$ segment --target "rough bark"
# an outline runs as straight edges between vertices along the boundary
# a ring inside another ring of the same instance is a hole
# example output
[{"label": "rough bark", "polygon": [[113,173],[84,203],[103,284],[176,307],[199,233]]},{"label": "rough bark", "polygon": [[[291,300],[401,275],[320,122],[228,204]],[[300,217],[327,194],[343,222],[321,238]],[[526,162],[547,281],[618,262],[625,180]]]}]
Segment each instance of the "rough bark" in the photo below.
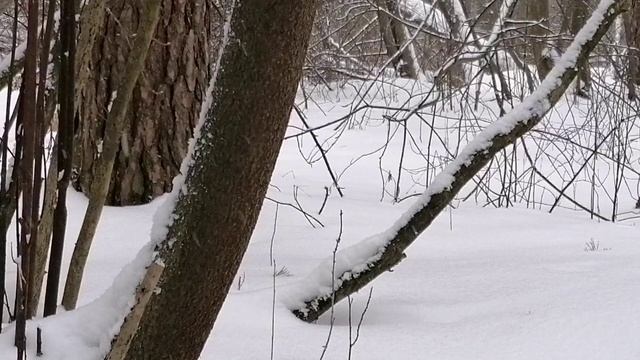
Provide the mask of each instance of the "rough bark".
[{"label": "rough bark", "polygon": [[[126,126],[121,137],[107,198],[108,205],[124,205],[145,203],[157,196],[171,190],[171,180],[178,172],[181,159],[185,156],[210,74],[209,48],[212,34],[211,25],[219,17],[211,9],[211,0],[163,0],[160,20],[145,64],[144,71],[132,95],[131,105],[126,115]],[[122,77],[124,66],[131,50],[131,35],[135,32],[145,1],[106,0],[106,4],[96,4],[86,39],[90,52],[80,39],[79,50],[78,102],[80,119],[76,142],[74,187],[88,194],[97,170],[96,163],[104,138],[105,119],[115,89]],[[109,10],[105,14],[105,5]]]},{"label": "rough bark", "polygon": [[[453,169],[446,173],[447,185],[437,184],[439,190],[431,191],[427,189],[428,198],[421,199],[408,220],[393,228],[394,234],[380,253],[370,254],[378,259],[371,261],[364,271],[350,270],[341,274],[336,274],[336,278],[341,280],[332,293],[305,300],[304,308],[292,310],[296,316],[305,321],[313,321],[341,300],[361,289],[378,276],[388,271],[405,258],[405,251],[453,199],[466,183],[471,179],[499,152],[532,129],[561,97],[578,74],[577,68],[586,62],[589,55],[614,22],[616,18],[624,9],[625,0],[617,0],[606,9],[603,20],[599,23],[596,32],[579,49],[576,66],[558,68],[561,73],[557,82],[547,82],[545,86],[556,85],[552,88],[543,87],[531,95],[545,104],[545,108],[534,111],[522,118],[507,132],[500,132],[489,139],[485,148],[473,148],[467,157]],[[467,153],[463,149],[462,154]]]},{"label": "rough bark", "polygon": [[134,88],[141,74],[150,44],[159,19],[160,0],[146,0],[141,10],[142,17],[134,37],[131,49],[121,79],[116,88],[116,94],[107,116],[104,140],[102,144],[102,150],[96,162],[96,174],[91,184],[89,202],[75,246],[66,280],[62,303],[66,310],[74,309],[77,303],[84,270],[89,252],[107,195],[112,172],[124,126],[126,122],[126,115]]},{"label": "rough bark", "polygon": [[117,337],[114,344],[131,342],[125,358],[130,360],[157,359],[196,360],[212,328],[246,249],[264,198],[287,125],[300,78],[316,6],[316,0],[285,1],[243,0],[235,4],[230,24],[230,38],[225,47],[212,91],[213,104],[209,107],[196,143],[191,164],[186,171],[186,182],[179,193],[167,234],[159,245],[157,258],[151,272],[159,265],[165,266],[146,307],[141,302],[134,306],[128,319],[142,313],[138,330],[133,338]]},{"label": "rough bark", "polygon": [[638,96],[636,86],[640,85],[640,1],[637,0],[633,0],[631,8],[624,16],[624,28],[626,44],[628,48],[627,61],[627,69],[626,80],[628,88],[628,97],[635,100]]},{"label": "rough bark", "polygon": [[18,360],[23,360],[26,347],[26,320],[28,316],[28,284],[30,264],[30,239],[34,233],[33,212],[32,213],[34,175],[33,171],[34,157],[36,142],[36,80],[38,56],[38,19],[39,15],[38,2],[34,0],[28,0],[27,31],[27,43],[25,57],[25,63],[21,91],[22,95],[18,113],[18,127],[22,129],[21,135],[22,139],[22,156],[19,169],[19,176],[22,189],[21,215],[18,221],[20,228],[20,241],[17,252],[19,257],[16,285],[16,303],[15,307],[16,321],[15,344],[18,349]]}]

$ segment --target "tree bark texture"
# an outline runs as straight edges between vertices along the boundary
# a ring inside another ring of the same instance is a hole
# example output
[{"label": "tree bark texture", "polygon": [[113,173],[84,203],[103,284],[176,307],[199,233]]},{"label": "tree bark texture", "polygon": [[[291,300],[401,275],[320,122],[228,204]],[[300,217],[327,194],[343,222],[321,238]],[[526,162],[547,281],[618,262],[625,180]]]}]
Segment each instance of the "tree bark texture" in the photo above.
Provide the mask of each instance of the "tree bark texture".
[{"label": "tree bark texture", "polygon": [[142,8],[141,18],[132,41],[131,52],[127,58],[121,81],[117,85],[112,105],[109,106],[104,134],[104,140],[101,146],[101,150],[95,164],[96,172],[90,188],[89,202],[83,220],[74,249],[66,279],[62,303],[66,310],[70,310],[76,307],[84,270],[92,243],[108,193],[110,181],[121,139],[126,123],[126,116],[134,89],[142,73],[149,48],[160,16],[159,11],[162,0],[146,0]]},{"label": "tree bark texture", "polygon": [[[158,259],[148,270],[156,272],[158,263],[165,267],[149,300],[134,306],[128,319],[136,319],[141,311],[140,324],[132,339],[115,339],[114,344],[131,341],[125,358],[130,360],[157,359],[197,360],[218,315],[251,237],[273,170],[288,122],[301,74],[316,7],[316,0],[283,1],[241,0],[234,5],[230,25],[230,36],[221,58],[212,93],[213,103],[206,114],[186,176],[185,184],[178,195],[167,234],[158,247]],[[139,287],[137,299],[146,299]]]},{"label": "tree bark texture", "polygon": [[[186,152],[210,76],[210,49],[216,42],[212,40],[212,25],[220,15],[212,10],[211,0],[163,0],[160,20],[141,76],[134,90],[112,175],[107,200],[108,205],[124,205],[145,203],[157,196],[171,190],[171,180],[178,172],[180,163]],[[96,162],[102,147],[106,115],[118,84],[121,80],[127,57],[131,49],[132,36],[139,22],[144,1],[106,0],[106,16],[97,16],[98,22],[90,31],[95,32],[95,41],[89,41],[90,53],[85,49],[79,49],[79,55],[86,54],[84,59],[79,60],[80,71],[89,70],[78,77],[79,101],[78,107],[80,120],[76,135],[75,173],[74,186],[88,195],[96,170]]]},{"label": "tree bark texture", "polygon": [[[570,0],[570,32],[574,37],[584,25],[588,19],[590,14],[590,8],[587,0]],[[584,97],[588,97],[588,92],[591,86],[591,74],[589,60],[580,67],[576,83],[576,94]]]}]

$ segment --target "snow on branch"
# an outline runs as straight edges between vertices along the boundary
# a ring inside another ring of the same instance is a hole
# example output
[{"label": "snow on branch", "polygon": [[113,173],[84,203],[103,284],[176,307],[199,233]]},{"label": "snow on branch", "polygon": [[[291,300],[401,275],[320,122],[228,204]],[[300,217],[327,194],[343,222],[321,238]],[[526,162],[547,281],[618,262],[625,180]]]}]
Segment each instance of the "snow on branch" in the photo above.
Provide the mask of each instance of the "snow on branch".
[{"label": "snow on branch", "polygon": [[589,55],[614,22],[617,16],[624,11],[626,0],[603,0],[564,54],[538,88],[511,111],[486,128],[462,150],[459,156],[455,159],[434,179],[425,192],[400,219],[386,231],[340,251],[333,257],[323,262],[291,291],[285,300],[290,310],[299,318],[305,321],[314,321],[336,303],[362,288],[375,278],[398,264],[405,256],[404,251],[432,222],[471,178],[476,174],[500,151],[531,130],[560,99],[577,74],[577,69],[588,60]]}]

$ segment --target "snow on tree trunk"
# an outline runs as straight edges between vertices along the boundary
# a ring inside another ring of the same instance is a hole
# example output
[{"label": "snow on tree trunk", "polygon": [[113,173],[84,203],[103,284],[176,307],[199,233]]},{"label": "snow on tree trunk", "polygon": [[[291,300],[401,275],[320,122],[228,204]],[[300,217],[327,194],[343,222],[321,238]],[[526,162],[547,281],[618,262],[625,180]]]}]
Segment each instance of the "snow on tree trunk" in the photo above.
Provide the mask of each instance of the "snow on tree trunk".
[{"label": "snow on tree trunk", "polygon": [[113,344],[109,359],[140,359],[197,359],[217,317],[250,239],[271,177],[288,122],[301,74],[316,7],[316,0],[267,2],[263,0],[241,0],[234,5],[229,23],[228,37],[210,93],[212,102],[203,106],[200,123],[196,129],[196,139],[182,166],[183,181],[177,177],[172,195],[156,218],[151,241],[157,242],[156,255],[136,293],[136,301]]},{"label": "snow on tree trunk", "polygon": [[462,152],[437,176],[417,202],[388,230],[338,252],[333,263],[333,257],[326,260],[295,288],[291,290],[287,300],[289,307],[296,316],[305,321],[314,321],[336,303],[362,288],[375,278],[389,270],[403,260],[405,251],[451,201],[466,183],[490,161],[493,156],[532,129],[558,101],[576,76],[578,68],[587,61],[589,55],[624,8],[625,0],[603,0],[585,26],[577,35],[565,53],[536,90],[511,111],[489,126],[464,148]]}]

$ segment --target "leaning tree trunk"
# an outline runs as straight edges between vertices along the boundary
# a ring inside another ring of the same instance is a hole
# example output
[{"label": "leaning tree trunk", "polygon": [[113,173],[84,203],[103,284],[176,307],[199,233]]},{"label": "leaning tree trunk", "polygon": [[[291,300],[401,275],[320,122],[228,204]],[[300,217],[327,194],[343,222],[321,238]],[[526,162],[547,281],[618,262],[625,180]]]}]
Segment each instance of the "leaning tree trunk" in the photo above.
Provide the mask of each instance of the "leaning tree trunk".
[{"label": "leaning tree trunk", "polygon": [[[205,92],[210,75],[210,47],[216,44],[211,38],[211,25],[219,15],[212,10],[212,0],[163,0],[161,18],[150,49],[141,78],[135,88],[127,116],[126,126],[114,166],[106,204],[121,205],[146,203],[157,196],[171,190],[171,180],[178,172],[180,163],[186,152]],[[75,172],[74,187],[88,194],[96,172],[96,160],[101,152],[106,115],[117,85],[121,80],[125,64],[131,45],[129,40],[137,27],[144,1],[106,0],[107,14],[98,18],[100,22],[93,31],[98,33],[87,61],[79,61],[89,78],[79,77],[79,126],[76,137]],[[79,48],[80,57],[88,49]]]},{"label": "leaning tree trunk", "polygon": [[590,54],[624,8],[626,0],[603,0],[588,23],[553,69],[549,73],[539,88],[511,111],[488,127],[463,149],[459,156],[436,177],[422,196],[403,218],[399,220],[388,230],[353,247],[342,250],[336,254],[332,261],[326,261],[311,274],[308,281],[302,282],[296,292],[297,302],[290,305],[294,314],[304,321],[313,321],[340,301],[361,289],[378,276],[390,270],[406,257],[405,251],[448,205],[467,182],[483,169],[496,154],[512,144],[534,127],[559,100],[578,74],[578,68],[586,62]]},{"label": "leaning tree trunk", "polygon": [[166,234],[159,239],[158,254],[137,294],[138,303],[132,309],[114,343],[108,359],[169,359],[196,360],[208,337],[247,247],[263,201],[288,122],[300,77],[315,12],[315,0],[284,1],[240,0],[234,6],[230,22],[229,39],[222,55],[211,96],[213,101],[205,115],[193,153],[185,161],[186,183],[174,191],[177,198]]}]

